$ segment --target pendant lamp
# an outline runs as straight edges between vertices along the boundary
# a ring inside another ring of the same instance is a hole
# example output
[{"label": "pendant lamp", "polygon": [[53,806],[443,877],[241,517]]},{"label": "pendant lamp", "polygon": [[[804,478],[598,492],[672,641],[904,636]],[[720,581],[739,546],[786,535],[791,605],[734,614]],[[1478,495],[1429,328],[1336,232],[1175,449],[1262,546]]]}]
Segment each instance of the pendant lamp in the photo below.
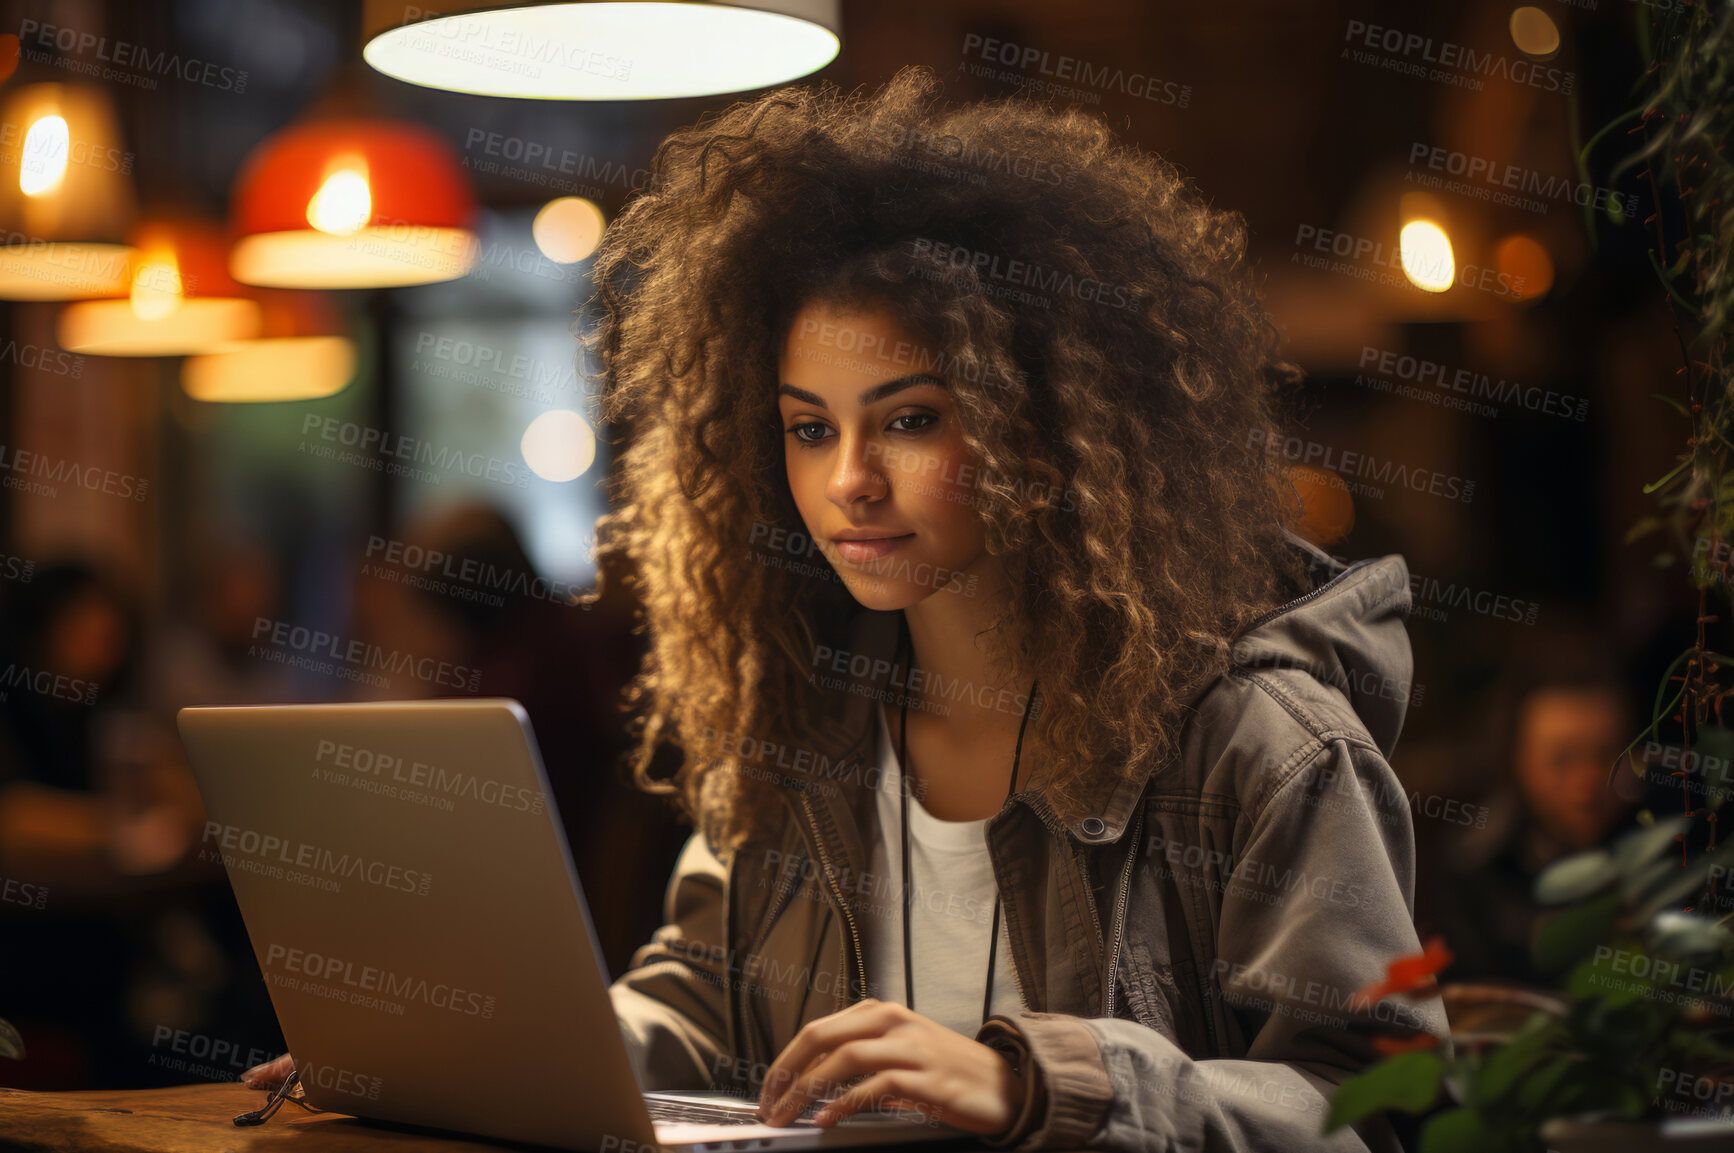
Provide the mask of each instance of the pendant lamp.
[{"label": "pendant lamp", "polygon": [[545,99],[620,100],[705,96],[774,86],[817,71],[836,57],[840,48],[839,0],[583,0],[579,2],[540,0],[477,4],[474,0],[419,0],[413,7],[396,0],[365,0],[363,59],[381,73],[413,84],[471,94]]},{"label": "pendant lamp", "polygon": [[143,223],[131,236],[133,253],[125,292],[117,299],[88,300],[69,304],[62,310],[57,327],[59,344],[68,351],[89,355],[120,356],[174,356],[196,354],[228,342],[256,336],[260,325],[260,307],[227,275],[227,247],[219,226],[189,218],[162,218]]},{"label": "pendant lamp", "polygon": [[110,99],[100,88],[51,82],[20,86],[0,96],[0,300],[52,301],[116,295],[128,289],[132,252],[123,239],[137,212],[132,183],[133,155],[124,151]]},{"label": "pendant lamp", "polygon": [[182,389],[190,398],[208,402],[271,402],[318,399],[340,392],[354,380],[358,360],[354,343],[345,335],[346,327],[327,296],[321,293],[264,290],[257,294],[263,314],[262,334],[255,339],[232,342],[203,355],[189,358],[182,364]]},{"label": "pendant lamp", "polygon": [[474,231],[475,203],[457,155],[439,135],[417,125],[383,118],[343,116],[303,120],[267,139],[243,163],[232,200],[232,221],[237,236],[229,267],[235,279],[245,284],[286,289],[384,288],[431,283],[462,277],[475,265],[479,243]]}]

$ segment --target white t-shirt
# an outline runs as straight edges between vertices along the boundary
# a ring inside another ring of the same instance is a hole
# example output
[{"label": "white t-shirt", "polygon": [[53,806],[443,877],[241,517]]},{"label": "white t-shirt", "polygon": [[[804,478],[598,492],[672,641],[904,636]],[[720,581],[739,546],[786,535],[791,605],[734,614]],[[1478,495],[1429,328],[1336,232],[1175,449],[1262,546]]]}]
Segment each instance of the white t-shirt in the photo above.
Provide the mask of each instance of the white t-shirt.
[{"label": "white t-shirt", "polygon": [[[987,820],[947,821],[931,816],[912,792],[908,801],[912,887],[910,913],[916,1011],[972,1039],[980,1029],[987,973],[990,932],[997,889],[986,841]],[[880,773],[877,807],[881,835],[875,840],[870,861],[871,897],[866,903],[864,930],[869,996],[904,1003],[904,978],[900,796],[903,776],[882,706],[876,709]],[[1023,1010],[1003,906],[994,969],[993,1014]]]}]

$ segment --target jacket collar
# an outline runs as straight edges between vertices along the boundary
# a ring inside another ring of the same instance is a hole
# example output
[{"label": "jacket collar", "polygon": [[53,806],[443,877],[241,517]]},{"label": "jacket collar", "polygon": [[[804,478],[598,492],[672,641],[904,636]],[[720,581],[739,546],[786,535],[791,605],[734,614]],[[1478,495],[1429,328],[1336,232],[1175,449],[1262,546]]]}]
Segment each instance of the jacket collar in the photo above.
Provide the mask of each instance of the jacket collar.
[{"label": "jacket collar", "polygon": [[[876,724],[872,710],[901,691],[908,674],[896,661],[901,613],[862,609],[852,619],[848,652],[829,653],[815,663],[814,675],[826,681],[836,705],[826,718],[816,743],[833,764],[874,765]],[[1244,663],[1248,640],[1296,629],[1295,615],[1329,613],[1331,600],[1352,595],[1365,614],[1369,598],[1377,599],[1380,619],[1405,616],[1409,607],[1408,572],[1400,556],[1389,556],[1346,565],[1286,529],[1288,543],[1301,551],[1308,567],[1308,588],[1253,623],[1237,640],[1235,664]],[[1063,830],[1084,845],[1115,843],[1121,838],[1156,767],[1151,765],[1133,776],[1103,773],[1087,777],[1069,796],[1049,795],[1042,789],[1052,772],[1038,770],[1009,804],[1026,804],[1056,833]],[[842,819],[852,806],[857,820],[872,789],[863,787],[863,772],[841,774],[848,787],[816,796],[842,828],[855,823]],[[1203,684],[1184,704],[1191,708],[1210,686]],[[839,660],[849,671],[837,673]]]}]

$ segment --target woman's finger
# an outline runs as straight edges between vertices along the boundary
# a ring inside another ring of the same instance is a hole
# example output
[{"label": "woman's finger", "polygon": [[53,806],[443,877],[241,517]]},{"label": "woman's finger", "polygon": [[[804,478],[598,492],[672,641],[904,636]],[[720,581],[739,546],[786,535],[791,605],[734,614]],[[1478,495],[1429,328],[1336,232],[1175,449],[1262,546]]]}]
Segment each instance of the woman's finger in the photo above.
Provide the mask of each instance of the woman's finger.
[{"label": "woman's finger", "polygon": [[944,1111],[943,1105],[924,1100],[921,1095],[921,1085],[925,1078],[921,1069],[898,1068],[885,1070],[869,1078],[819,1110],[813,1121],[821,1127],[827,1127],[863,1109],[879,1110],[902,1109],[918,1111],[930,1121],[937,1121]]},{"label": "woman's finger", "polygon": [[761,1093],[760,1106],[761,1116],[766,1115],[793,1082],[827,1052],[849,1041],[879,1036],[911,1014],[904,1006],[868,998],[845,1009],[810,1022],[801,1029],[767,1070]]},{"label": "woman's finger", "polygon": [[275,1059],[245,1070],[241,1076],[242,1083],[248,1088],[270,1090],[274,1090],[284,1082],[295,1067],[292,1055],[287,1053]]},{"label": "woman's finger", "polygon": [[788,1091],[761,1114],[769,1125],[787,1124],[814,1100],[829,1095],[841,1096],[846,1084],[862,1076],[890,1068],[906,1068],[918,1066],[920,1062],[907,1039],[879,1036],[849,1041],[823,1055],[798,1078]]}]

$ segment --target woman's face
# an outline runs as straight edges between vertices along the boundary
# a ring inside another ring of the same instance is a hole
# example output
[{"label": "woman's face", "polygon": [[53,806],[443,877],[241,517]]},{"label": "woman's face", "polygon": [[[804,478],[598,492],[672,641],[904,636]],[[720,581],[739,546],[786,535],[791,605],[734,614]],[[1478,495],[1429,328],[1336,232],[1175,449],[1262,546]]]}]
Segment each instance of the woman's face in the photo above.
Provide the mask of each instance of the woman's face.
[{"label": "woman's face", "polygon": [[973,493],[978,467],[964,441],[954,399],[942,380],[925,369],[944,363],[939,353],[883,309],[810,304],[798,312],[787,334],[780,362],[779,406],[789,487],[809,534],[860,604],[882,611],[905,609],[937,593],[974,595],[986,562],[985,531]]}]

